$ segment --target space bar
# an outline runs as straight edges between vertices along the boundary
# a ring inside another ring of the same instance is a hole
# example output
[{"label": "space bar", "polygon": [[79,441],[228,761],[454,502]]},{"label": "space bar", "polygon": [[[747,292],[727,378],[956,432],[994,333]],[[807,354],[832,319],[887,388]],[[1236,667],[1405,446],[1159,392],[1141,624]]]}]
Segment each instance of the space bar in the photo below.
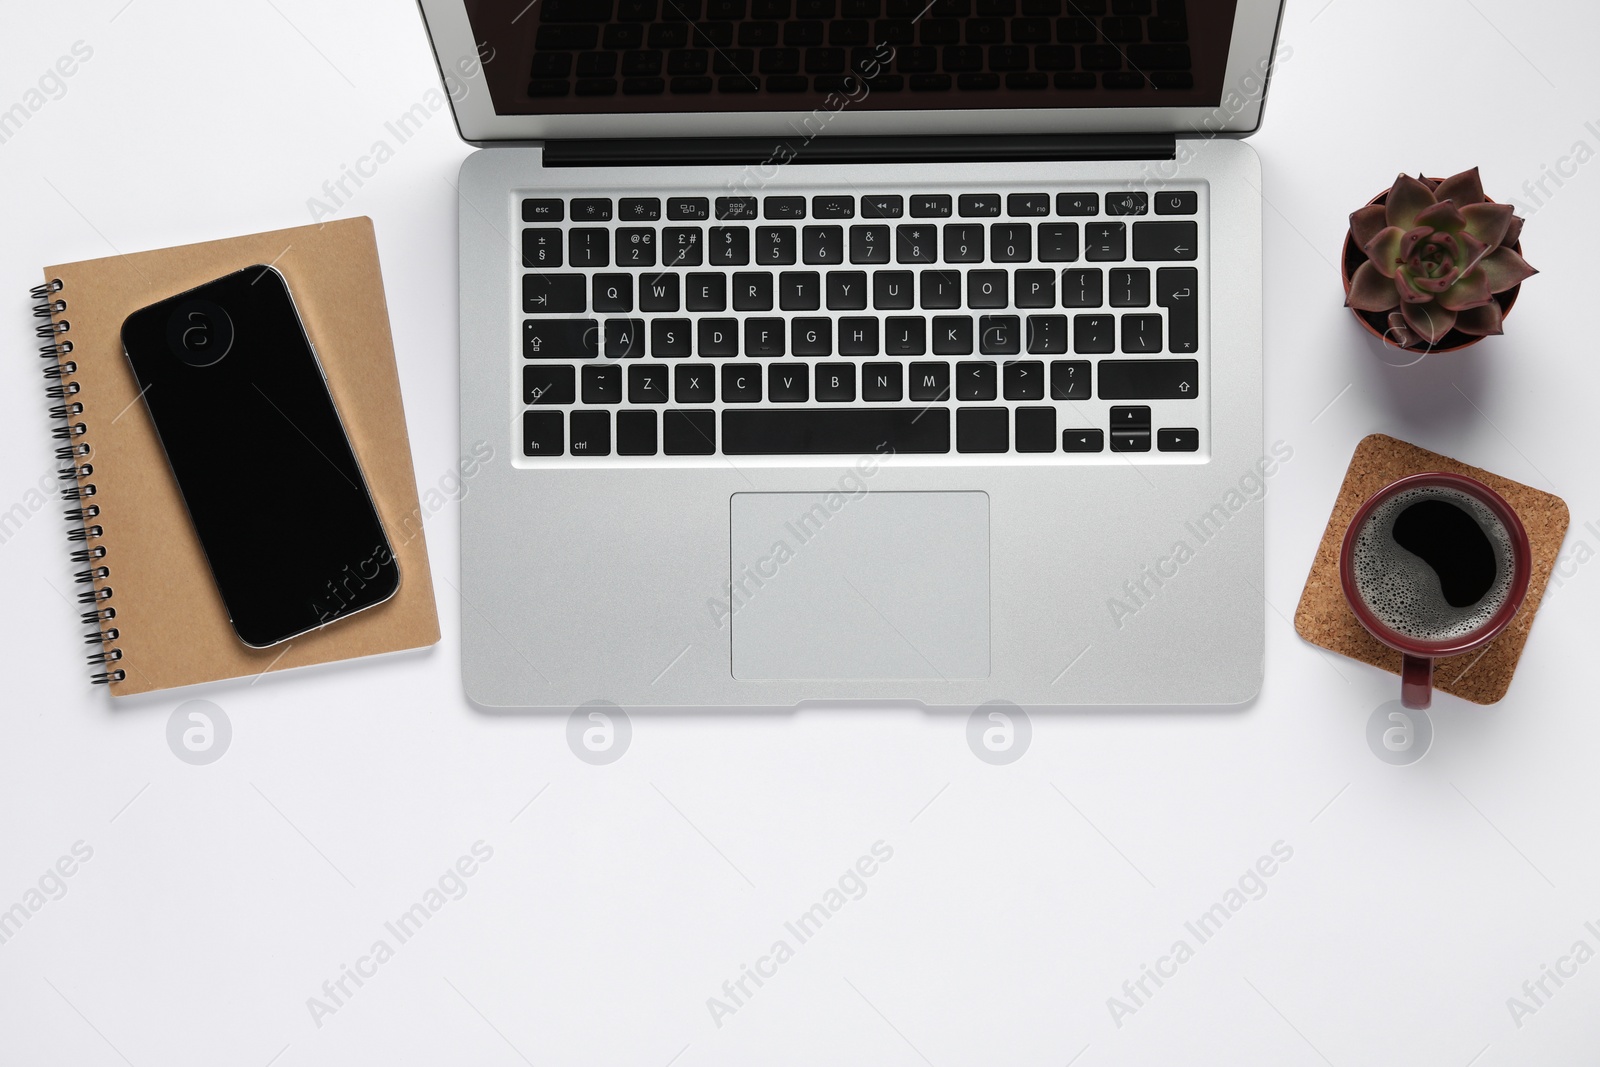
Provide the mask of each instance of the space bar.
[{"label": "space bar", "polygon": [[950,413],[948,408],[840,408],[802,409],[725,409],[722,413],[722,452],[726,455],[782,455],[898,453],[947,453],[950,448]]}]

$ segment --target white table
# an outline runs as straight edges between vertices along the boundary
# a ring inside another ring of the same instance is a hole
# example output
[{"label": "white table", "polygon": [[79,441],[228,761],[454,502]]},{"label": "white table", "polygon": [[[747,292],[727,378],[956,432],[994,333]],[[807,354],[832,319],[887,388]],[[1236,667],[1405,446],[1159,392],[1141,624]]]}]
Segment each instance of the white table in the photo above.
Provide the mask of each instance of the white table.
[{"label": "white table", "polygon": [[[1600,11],[1586,5],[1295,0],[1258,150],[1266,166],[1267,438],[1294,448],[1268,492],[1268,668],[1261,698],[1241,710],[1160,709],[1035,717],[1025,757],[993,767],[968,751],[965,718],[888,710],[635,718],[626,756],[598,767],[574,757],[564,717],[486,716],[467,705],[459,680],[456,505],[427,523],[445,640],[429,653],[111,704],[86,682],[55,505],[0,544],[0,910],[18,902],[63,855],[93,853],[0,949],[0,1062],[7,1064],[807,1064],[1589,1064],[1600,1041],[1600,962],[1563,961],[1579,941],[1600,952],[1600,725],[1593,699],[1600,579],[1600,537],[1593,412],[1600,382],[1593,332],[1597,182]],[[12,4],[0,42],[0,108],[8,107],[80,39],[94,54],[0,148],[0,293],[11,295],[0,374],[0,511],[52,467],[24,293],[42,265],[302,223],[309,204],[438,81],[424,32],[410,3],[94,1],[52,8]],[[1545,604],[1508,699],[1490,709],[1439,696],[1427,758],[1392,767],[1368,750],[1367,719],[1399,689],[1393,677],[1305,646],[1288,623],[1350,451],[1381,430],[1564,495],[1574,513],[1562,583]],[[1404,169],[1443,174],[1477,163],[1491,195],[1523,203],[1528,258],[1545,273],[1526,284],[1506,337],[1404,369],[1387,366],[1343,311],[1336,262],[1347,214]],[[435,486],[456,464],[455,174],[467,149],[441,110],[337,210],[376,219],[419,487]],[[233,732],[225,757],[205,767],[180,762],[165,741],[169,713],[194,696],[224,708]],[[493,855],[403,943],[387,929],[480,840]],[[787,929],[880,840],[893,854],[803,943]],[[1277,844],[1293,855],[1203,943],[1189,928]],[[744,964],[771,975],[733,1000]],[[1545,965],[1575,974],[1531,997]],[[346,964],[370,975],[331,999]],[[762,962],[780,938],[793,958]],[[1160,964],[1180,939],[1193,956]],[[393,958],[362,962],[382,938]]]}]

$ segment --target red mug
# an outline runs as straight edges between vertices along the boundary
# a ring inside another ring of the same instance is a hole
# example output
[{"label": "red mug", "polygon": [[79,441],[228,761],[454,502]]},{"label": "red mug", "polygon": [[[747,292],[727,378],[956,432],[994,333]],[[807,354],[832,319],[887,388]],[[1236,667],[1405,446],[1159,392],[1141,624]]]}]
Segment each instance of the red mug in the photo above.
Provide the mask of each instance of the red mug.
[{"label": "red mug", "polygon": [[[1402,705],[1408,708],[1425,709],[1431,705],[1434,660],[1479,650],[1500,635],[1520,610],[1530,581],[1531,553],[1527,532],[1514,510],[1498,493],[1477,479],[1443,472],[1427,472],[1404,477],[1384,487],[1363,503],[1348,526],[1340,551],[1339,570],[1344,596],[1357,619],[1374,638],[1402,654]],[[1379,618],[1359,593],[1354,559],[1357,538],[1377,509],[1408,490],[1440,488],[1456,491],[1473,499],[1492,512],[1508,534],[1512,558],[1512,576],[1503,601],[1487,619],[1467,632],[1439,640],[1426,640],[1399,632]]]}]

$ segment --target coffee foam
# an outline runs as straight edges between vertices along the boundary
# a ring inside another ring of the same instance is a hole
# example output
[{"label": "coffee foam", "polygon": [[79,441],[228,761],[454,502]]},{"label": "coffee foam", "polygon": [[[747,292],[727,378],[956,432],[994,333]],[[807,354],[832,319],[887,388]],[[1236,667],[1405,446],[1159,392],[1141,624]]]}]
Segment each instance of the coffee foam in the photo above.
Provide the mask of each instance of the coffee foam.
[{"label": "coffee foam", "polygon": [[[1404,637],[1431,643],[1466,637],[1487,624],[1509,597],[1515,569],[1515,556],[1510,532],[1492,510],[1470,494],[1452,488],[1429,486],[1405,490],[1377,506],[1357,534],[1351,557],[1357,594],[1383,625]],[[1425,500],[1439,500],[1456,506],[1469,515],[1487,537],[1496,559],[1496,576],[1488,591],[1477,603],[1460,607],[1451,606],[1445,598],[1438,575],[1425,560],[1397,544],[1393,536],[1394,523],[1409,506]]]}]

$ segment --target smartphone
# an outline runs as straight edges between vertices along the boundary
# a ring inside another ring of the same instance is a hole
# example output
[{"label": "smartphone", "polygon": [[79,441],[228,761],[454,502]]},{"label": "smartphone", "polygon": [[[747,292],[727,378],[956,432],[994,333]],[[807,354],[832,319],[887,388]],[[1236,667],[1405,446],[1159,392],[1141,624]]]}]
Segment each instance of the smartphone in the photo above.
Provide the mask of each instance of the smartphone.
[{"label": "smartphone", "polygon": [[273,266],[257,264],[134,312],[122,323],[122,343],[237,637],[249,647],[270,647],[387,601],[399,589],[399,568],[286,281]]}]

